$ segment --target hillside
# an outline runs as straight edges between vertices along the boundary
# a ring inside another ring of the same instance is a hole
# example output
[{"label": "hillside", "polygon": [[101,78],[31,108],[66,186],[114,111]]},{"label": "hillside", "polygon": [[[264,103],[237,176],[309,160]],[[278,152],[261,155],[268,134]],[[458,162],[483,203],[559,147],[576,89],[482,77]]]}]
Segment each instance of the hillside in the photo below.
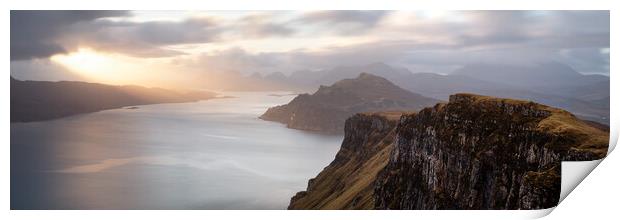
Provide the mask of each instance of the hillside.
[{"label": "hillside", "polygon": [[294,98],[290,103],[283,105],[270,108],[259,118],[266,120],[280,122],[285,124],[290,128],[323,132],[332,133],[343,133],[344,121],[355,113],[371,111],[392,111],[397,110],[414,111],[434,104],[439,101],[410,92],[399,87],[385,79],[371,74],[363,73],[356,78],[352,79],[345,79],[337,82],[330,86],[322,86],[313,94],[302,94]]},{"label": "hillside", "polygon": [[205,99],[214,98],[216,94],[208,92],[188,92],[184,93],[158,88],[149,88],[138,86],[115,86],[93,83],[66,81],[57,82],[39,81],[23,81],[15,79],[11,77],[10,88],[11,122],[25,122],[46,120],[59,118],[84,113],[94,112],[102,110],[118,108],[126,106],[162,103],[190,102]]}]

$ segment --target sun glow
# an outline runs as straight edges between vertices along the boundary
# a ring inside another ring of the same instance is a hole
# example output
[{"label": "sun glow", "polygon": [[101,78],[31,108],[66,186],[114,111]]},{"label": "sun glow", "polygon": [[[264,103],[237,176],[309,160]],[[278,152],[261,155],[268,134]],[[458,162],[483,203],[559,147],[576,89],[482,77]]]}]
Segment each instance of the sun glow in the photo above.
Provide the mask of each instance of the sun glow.
[{"label": "sun glow", "polygon": [[51,61],[59,64],[68,70],[85,78],[91,82],[96,82],[108,84],[123,85],[131,84],[135,85],[174,88],[186,86],[188,80],[173,73],[189,73],[188,69],[180,67],[174,64],[174,59],[169,57],[159,58],[146,58],[126,56],[121,54],[100,52],[89,48],[80,48],[75,52],[55,55],[51,57]]},{"label": "sun glow", "polygon": [[98,82],[118,84],[133,83],[143,78],[141,75],[145,72],[149,65],[142,59],[113,54],[103,53],[87,48],[81,48],[75,52],[67,54],[59,54],[51,57],[52,61],[60,64],[69,70],[82,76]]},{"label": "sun glow", "polygon": [[51,60],[60,64],[67,68],[73,72],[77,73],[89,78],[93,78],[101,80],[109,80],[115,78],[115,72],[119,71],[122,66],[122,62],[109,55],[100,53],[88,48],[82,48],[75,52],[67,54],[60,54],[52,56]]}]

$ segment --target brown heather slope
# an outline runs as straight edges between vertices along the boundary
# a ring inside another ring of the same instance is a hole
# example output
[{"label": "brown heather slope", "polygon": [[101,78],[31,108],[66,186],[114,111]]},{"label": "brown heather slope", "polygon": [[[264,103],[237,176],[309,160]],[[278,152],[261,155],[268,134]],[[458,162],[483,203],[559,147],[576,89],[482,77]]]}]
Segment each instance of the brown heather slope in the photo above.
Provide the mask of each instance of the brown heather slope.
[{"label": "brown heather slope", "polygon": [[402,112],[384,112],[382,113],[359,113],[347,119],[345,126],[346,133],[342,145],[333,162],[322,171],[317,177],[310,180],[306,191],[300,192],[291,199],[290,209],[372,209],[374,205],[373,197],[374,183],[377,173],[387,164],[389,155],[393,147],[392,141],[394,137],[397,122]]},{"label": "brown heather slope", "polygon": [[380,114],[358,114],[348,120],[342,148],[335,160],[310,182],[307,191],[299,193],[293,197],[289,208],[294,209],[514,209],[541,209],[556,206],[559,199],[561,176],[560,161],[577,161],[601,159],[607,154],[609,133],[581,120],[566,111],[527,101],[497,98],[468,94],[450,95],[450,102],[438,104],[431,108],[426,108],[417,113],[404,113],[397,122],[388,119]]}]

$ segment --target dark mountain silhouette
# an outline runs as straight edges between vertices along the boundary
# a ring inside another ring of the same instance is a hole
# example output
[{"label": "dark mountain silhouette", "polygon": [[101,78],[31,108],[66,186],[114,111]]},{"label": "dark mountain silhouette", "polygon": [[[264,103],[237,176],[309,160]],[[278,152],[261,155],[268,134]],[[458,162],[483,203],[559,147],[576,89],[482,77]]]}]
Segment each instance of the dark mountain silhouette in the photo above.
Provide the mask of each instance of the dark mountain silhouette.
[{"label": "dark mountain silhouette", "polygon": [[[459,93],[472,93],[531,100],[548,105],[569,110],[582,118],[608,124],[609,116],[609,77],[598,75],[584,75],[561,63],[545,63],[528,66],[475,64],[458,69],[451,74],[447,75],[432,73],[413,73],[404,68],[395,68],[382,63],[374,63],[368,65],[358,66],[338,67],[331,69],[312,71],[307,70],[294,72],[289,76],[286,84],[300,88],[314,87],[347,78],[351,78],[360,72],[370,72],[376,75],[387,79],[400,87],[427,97],[443,100],[447,100],[450,94]],[[279,83],[284,82],[279,74]]]},{"label": "dark mountain silhouette", "polygon": [[296,97],[288,104],[269,108],[260,118],[266,120],[275,121],[287,124],[288,127],[297,129],[319,131],[333,133],[342,133],[345,119],[356,113],[370,111],[382,111],[401,110],[414,111],[435,104],[438,100],[422,96],[400,88],[384,78],[362,72],[357,78],[341,80],[330,86],[322,86],[313,94],[303,94]]},{"label": "dark mountain silhouette", "polygon": [[354,78],[360,73],[365,72],[373,74],[387,79],[395,83],[394,79],[413,74],[406,69],[397,69],[383,63],[377,62],[379,63],[372,63],[367,65],[355,66],[340,66],[329,69],[317,70],[313,71],[309,70],[294,71],[288,78],[288,81],[293,84],[311,86],[313,89],[320,85],[329,85],[343,79]]},{"label": "dark mountain silhouette", "polygon": [[578,72],[566,65],[555,62],[544,63],[527,66],[503,65],[479,64],[469,65],[454,71],[450,76],[468,76],[473,78],[482,79],[493,83],[509,85],[502,89],[487,91],[461,91],[464,92],[473,92],[485,95],[492,95],[530,100],[557,107],[566,109],[586,119],[608,124],[609,116],[609,97],[610,93],[609,86],[609,77],[600,75],[584,75]]},{"label": "dark mountain silhouette", "polygon": [[546,62],[542,63],[529,65],[512,65],[490,64],[475,64],[467,65],[454,71],[451,75],[463,75],[485,80],[491,82],[506,84],[526,88],[532,88],[544,90],[548,88],[579,86],[587,85],[609,80],[609,78],[601,75],[584,75],[578,72],[566,65],[556,62]]},{"label": "dark mountain silhouette", "polygon": [[129,106],[162,103],[191,102],[215,97],[215,93],[205,92],[188,92],[184,93],[158,88],[149,88],[138,86],[115,86],[102,84],[70,81],[51,82],[47,81],[23,81],[15,79],[11,76],[10,86],[11,122],[27,122],[54,119],[82,113],[86,113]]}]

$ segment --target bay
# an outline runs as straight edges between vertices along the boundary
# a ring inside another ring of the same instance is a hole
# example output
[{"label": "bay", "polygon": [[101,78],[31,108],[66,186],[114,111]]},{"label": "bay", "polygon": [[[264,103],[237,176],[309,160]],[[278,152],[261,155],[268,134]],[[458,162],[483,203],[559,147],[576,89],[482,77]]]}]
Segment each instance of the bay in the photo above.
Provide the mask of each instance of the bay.
[{"label": "bay", "polygon": [[297,192],[305,189],[308,180],[316,175],[333,160],[343,137],[289,129],[281,124],[257,119],[269,107],[286,103],[293,98],[287,91],[274,96],[271,92],[239,92],[223,94],[235,97],[207,100],[198,102],[148,105],[90,113],[49,121],[25,123],[11,123],[11,209],[285,209],[291,197]]}]

